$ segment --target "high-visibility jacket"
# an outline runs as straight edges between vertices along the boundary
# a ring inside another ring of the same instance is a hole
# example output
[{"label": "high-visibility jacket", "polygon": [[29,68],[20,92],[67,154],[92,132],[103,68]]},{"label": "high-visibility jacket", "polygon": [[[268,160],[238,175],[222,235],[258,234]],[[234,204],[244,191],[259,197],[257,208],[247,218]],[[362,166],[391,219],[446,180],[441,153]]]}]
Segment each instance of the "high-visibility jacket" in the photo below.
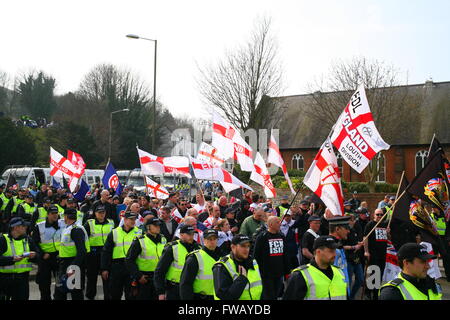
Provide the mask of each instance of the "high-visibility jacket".
[{"label": "high-visibility jacket", "polygon": [[61,219],[64,219],[64,208],[59,205],[60,204],[55,204],[55,205],[58,209],[58,213]]},{"label": "high-visibility jacket", "polygon": [[50,253],[59,251],[61,239],[61,235],[64,228],[65,228],[65,224],[63,220],[58,221],[59,230],[52,227],[46,227],[46,220],[43,221],[36,224],[38,228],[40,236],[40,241],[39,245],[42,250],[47,253]]},{"label": "high-visibility jacket", "polygon": [[181,274],[183,267],[184,266],[186,257],[188,253],[187,249],[182,245],[180,240],[178,240],[173,244],[171,244],[173,252],[173,258],[174,258],[166,274],[166,279],[173,282],[178,283],[180,282]]},{"label": "high-visibility jacket", "polygon": [[167,241],[165,237],[161,235],[161,241],[157,244],[153,241],[147,236],[143,235],[138,237],[139,242],[141,247],[141,251],[140,255],[136,258],[136,263],[140,271],[151,272],[155,271],[157,265],[159,261]]},{"label": "high-visibility jacket", "polygon": [[289,209],[284,207],[280,205],[281,206],[278,206],[280,213],[279,217],[282,217]]},{"label": "high-visibility jacket", "polygon": [[16,196],[15,195],[12,199],[13,203],[14,203],[13,207],[11,211],[11,213],[16,213],[19,205],[25,202],[25,200],[23,199],[21,199]]},{"label": "high-visibility jacket", "polygon": [[36,222],[37,223],[45,222],[46,219],[48,215],[48,213],[47,209],[43,207],[39,207],[38,210],[38,218]]},{"label": "high-visibility jacket", "polygon": [[210,256],[207,252],[202,249],[189,253],[189,255],[195,255],[198,263],[199,268],[197,274],[193,283],[193,293],[211,296],[215,295],[214,294],[214,289],[213,274],[212,269],[217,260]]},{"label": "high-visibility jacket", "polygon": [[104,246],[107,237],[114,227],[114,223],[112,219],[107,219],[107,223],[105,224],[97,224],[95,219],[88,219],[87,222],[89,226],[90,230],[89,241],[91,247],[96,246]]},{"label": "high-visibility jacket", "polygon": [[64,258],[68,258],[75,257],[77,253],[77,250],[75,244],[72,239],[71,236],[71,232],[74,228],[78,228],[82,229],[85,235],[85,244],[86,250],[89,254],[90,250],[90,248],[89,239],[86,230],[82,227],[74,223],[72,225],[68,226],[62,231],[61,235],[61,239],[59,251],[59,257]]},{"label": "high-visibility jacket", "polygon": [[436,285],[437,293],[430,289],[428,290],[428,294],[426,295],[418,289],[410,282],[407,280],[399,273],[396,279],[394,279],[385,284],[380,288],[379,293],[383,287],[392,286],[397,287],[400,291],[402,295],[404,300],[442,300],[442,290],[439,284],[437,282]]},{"label": "high-visibility jacket", "polygon": [[134,238],[142,234],[142,230],[137,227],[135,227],[131,230],[128,233],[124,231],[122,227],[118,227],[112,230],[114,245],[113,254],[112,259],[118,259],[125,258]]},{"label": "high-visibility jacket", "polygon": [[[244,290],[238,300],[260,300],[262,292],[262,282],[259,270],[259,267],[256,261],[257,260],[253,260],[253,265],[254,269],[249,268],[247,271],[247,278],[249,283]],[[226,269],[234,281],[239,275],[235,264],[230,255],[226,255],[214,264],[222,264]],[[220,300],[216,295],[215,290],[214,291],[214,300]]]},{"label": "high-visibility jacket", "polygon": [[333,278],[329,279],[323,272],[310,264],[308,264],[292,270],[294,271],[299,271],[304,278],[307,285],[307,292],[304,300],[347,300],[347,284],[345,281],[345,276],[343,272],[340,268],[331,265],[333,272]]},{"label": "high-visibility jacket", "polygon": [[12,198],[7,198],[3,192],[1,195],[0,193],[0,198],[3,202],[1,207],[0,210],[3,211],[4,211],[7,205],[11,199]]},{"label": "high-visibility jacket", "polygon": [[437,218],[434,214],[435,213],[431,213],[431,217],[432,217],[436,224],[437,229],[438,233],[440,236],[444,236],[446,231],[446,224],[445,219],[446,218],[442,217]]},{"label": "high-visibility jacket", "polygon": [[[26,252],[30,252],[29,245],[27,239],[16,240],[6,234],[3,234],[7,244],[7,250],[1,256],[20,256]],[[32,270],[32,266],[27,257],[23,259],[16,262],[12,265],[0,266],[0,273],[23,273],[28,272]]]},{"label": "high-visibility jacket", "polygon": [[78,210],[77,211],[77,217],[76,224],[80,225],[81,227],[83,223],[84,213]]},{"label": "high-visibility jacket", "polygon": [[22,204],[21,202],[20,207],[21,205],[25,212],[25,214],[31,215],[29,216],[32,216],[34,212],[37,208],[36,206],[32,206],[29,204],[25,202],[23,203]]}]

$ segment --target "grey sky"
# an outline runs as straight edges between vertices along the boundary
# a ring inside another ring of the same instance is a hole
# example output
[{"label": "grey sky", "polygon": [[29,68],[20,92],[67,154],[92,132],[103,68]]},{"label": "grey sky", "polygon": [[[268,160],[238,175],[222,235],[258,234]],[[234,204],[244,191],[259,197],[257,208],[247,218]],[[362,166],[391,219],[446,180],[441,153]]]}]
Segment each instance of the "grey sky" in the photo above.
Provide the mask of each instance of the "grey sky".
[{"label": "grey sky", "polygon": [[249,1],[205,1],[136,1],[72,0],[58,1],[41,0],[37,1],[4,1],[1,7],[0,26],[1,34],[0,69],[14,75],[32,68],[44,70],[57,78],[57,94],[76,90],[82,78],[94,65],[103,62],[129,67],[151,85],[153,77],[153,42],[127,39],[124,35],[131,33],[158,40],[158,65],[157,96],[176,115],[200,115],[204,107],[194,81],[198,74],[196,64],[202,65],[215,62],[227,49],[231,49],[246,39],[251,31],[255,18],[264,15],[272,18],[274,34],[278,36],[280,57],[285,71],[285,95],[305,93],[307,83],[326,72],[333,60],[350,58],[359,55],[382,60],[404,71],[400,76],[410,83],[420,83],[431,77],[436,81],[450,81],[450,1]]}]

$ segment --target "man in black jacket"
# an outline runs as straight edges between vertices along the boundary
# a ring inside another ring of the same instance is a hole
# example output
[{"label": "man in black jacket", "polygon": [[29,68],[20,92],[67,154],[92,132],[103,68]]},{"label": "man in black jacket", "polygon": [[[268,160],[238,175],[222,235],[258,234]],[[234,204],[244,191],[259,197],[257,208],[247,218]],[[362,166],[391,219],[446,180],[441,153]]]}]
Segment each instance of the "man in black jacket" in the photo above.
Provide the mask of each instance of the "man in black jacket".
[{"label": "man in black jacket", "polygon": [[119,224],[120,220],[117,214],[116,213],[115,205],[111,204],[108,200],[110,195],[108,190],[104,189],[100,194],[101,195],[100,199],[95,201],[92,206],[92,212],[95,213],[97,209],[97,206],[104,206],[106,211],[106,219],[112,219],[116,228]]},{"label": "man in black jacket", "polygon": [[[158,295],[159,300],[180,300],[179,293],[179,283],[181,276],[181,269],[184,265],[185,258],[189,252],[200,249],[199,245],[194,240],[194,236],[195,230],[193,226],[185,225],[180,228],[180,239],[168,244],[164,250],[156,268],[154,275],[154,284],[156,292]],[[181,248],[177,246],[183,246]]]},{"label": "man in black jacket", "polygon": [[[209,276],[212,272],[212,266],[213,264],[211,260],[217,261],[220,257],[221,250],[217,248],[218,232],[212,229],[208,229],[203,233],[204,245],[201,250],[191,252],[187,257],[181,276],[180,283],[180,296],[181,300],[213,300],[214,288],[212,276],[211,274],[211,279],[197,279],[197,277],[202,275]],[[196,290],[195,281],[198,281],[197,287],[200,287]],[[208,258],[209,262],[204,258]],[[210,256],[213,259],[209,259]]]},{"label": "man in black jacket", "polygon": [[[146,234],[134,239],[128,252],[125,261],[125,265],[133,280],[138,283],[137,285],[138,289],[137,300],[157,300],[158,298],[154,286],[154,272],[158,263],[167,240],[160,232],[161,220],[156,217],[152,217],[145,222]],[[152,248],[146,246],[146,244],[152,244]],[[150,252],[151,257],[148,256],[148,252]],[[147,252],[142,253],[143,249]],[[144,243],[144,249],[142,246]]]},{"label": "man in black jacket", "polygon": [[261,234],[255,241],[254,256],[260,267],[260,271],[263,287],[261,300],[276,300],[281,292],[283,283],[283,276],[288,275],[290,271],[288,256],[285,251],[287,246],[284,235],[280,233],[281,220],[275,216],[270,216],[267,221],[268,229]]},{"label": "man in black jacket", "polygon": [[178,223],[171,217],[171,209],[168,207],[162,207],[160,210],[160,217],[162,221],[161,226],[161,232],[168,241],[171,241],[178,227]]}]

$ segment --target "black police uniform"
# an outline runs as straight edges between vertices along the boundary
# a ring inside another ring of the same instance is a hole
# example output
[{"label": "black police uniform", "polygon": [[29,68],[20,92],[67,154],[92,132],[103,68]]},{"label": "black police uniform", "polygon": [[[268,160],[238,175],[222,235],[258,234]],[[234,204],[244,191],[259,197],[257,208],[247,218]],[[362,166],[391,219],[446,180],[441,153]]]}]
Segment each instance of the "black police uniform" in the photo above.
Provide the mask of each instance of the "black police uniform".
[{"label": "black police uniform", "polygon": [[[125,260],[125,264],[130,275],[133,280],[137,282],[137,288],[138,292],[136,298],[138,300],[158,300],[158,296],[156,293],[154,285],[154,272],[140,271],[136,263],[136,260],[141,253],[142,249],[139,239],[147,237],[156,244],[161,243],[163,237],[160,233],[155,237],[148,233],[135,239],[134,239],[128,252]],[[142,284],[138,282],[143,275],[147,276],[147,284]]]}]

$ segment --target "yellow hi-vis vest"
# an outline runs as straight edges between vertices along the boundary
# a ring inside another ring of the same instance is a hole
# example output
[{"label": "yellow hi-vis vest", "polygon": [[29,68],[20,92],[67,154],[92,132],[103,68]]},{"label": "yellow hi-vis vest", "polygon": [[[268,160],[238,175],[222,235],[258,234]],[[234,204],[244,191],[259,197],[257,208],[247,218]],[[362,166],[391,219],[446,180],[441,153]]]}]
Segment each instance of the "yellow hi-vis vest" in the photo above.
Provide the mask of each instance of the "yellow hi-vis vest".
[{"label": "yellow hi-vis vest", "polygon": [[347,284],[345,281],[345,275],[341,269],[332,265],[331,267],[333,271],[333,278],[329,279],[323,272],[310,264],[294,269],[292,272],[299,271],[304,278],[307,285],[307,293],[304,300],[347,300]]},{"label": "yellow hi-vis vest", "polygon": [[3,192],[0,196],[0,198],[3,202],[3,203],[0,209],[2,211],[4,211],[7,205],[11,199],[6,197],[4,193]]},{"label": "yellow hi-vis vest", "polygon": [[[7,244],[7,248],[6,252],[4,252],[2,256],[20,256],[24,253],[30,251],[27,239],[15,240],[11,238],[7,234],[3,234]],[[16,262],[12,265],[0,266],[0,273],[23,273],[28,272],[32,270],[32,266],[27,257],[23,259]]]},{"label": "yellow hi-vis vest", "polygon": [[25,212],[25,214],[31,215],[32,216],[34,212],[37,208],[36,206],[31,206],[30,204],[23,202],[25,203],[20,204],[20,206],[22,206]]},{"label": "yellow hi-vis vest", "polygon": [[191,255],[195,255],[199,267],[198,272],[193,283],[193,292],[197,294],[212,296],[214,295],[214,289],[213,274],[212,269],[217,260],[213,258],[206,252],[202,249],[196,250],[188,254]]},{"label": "yellow hi-vis vest", "polygon": [[280,213],[279,217],[282,217],[289,209],[284,207],[280,205],[281,206],[278,206]]},{"label": "yellow hi-vis vest", "polygon": [[58,213],[61,219],[64,219],[64,208],[62,208],[59,204],[55,204],[55,205],[58,209]]},{"label": "yellow hi-vis vest", "polygon": [[58,222],[59,229],[56,230],[52,227],[48,227],[50,228],[45,227],[46,221],[41,222],[37,223],[38,228],[40,236],[40,241],[39,245],[42,250],[46,253],[50,253],[59,251],[61,239],[61,235],[65,225],[64,221],[60,220]]},{"label": "yellow hi-vis vest", "polygon": [[15,195],[12,199],[14,202],[13,209],[12,207],[11,213],[16,213],[19,205],[23,203],[24,202],[26,201],[24,199],[20,199],[16,196]]},{"label": "yellow hi-vis vest", "polygon": [[88,219],[87,222],[89,226],[90,230],[89,241],[91,247],[93,247],[104,246],[105,242],[108,235],[114,227],[114,223],[112,219],[107,219],[107,223],[105,224],[97,224],[95,223],[95,219]]},{"label": "yellow hi-vis vest", "polygon": [[182,270],[184,266],[186,257],[188,253],[187,249],[182,245],[180,240],[177,240],[175,244],[172,244],[173,256],[173,260],[166,274],[166,279],[173,282],[178,283],[180,282],[181,274]]},{"label": "yellow hi-vis vest", "polygon": [[112,230],[114,245],[113,254],[112,258],[115,259],[125,258],[134,238],[142,234],[142,230],[136,227],[132,228],[127,234],[120,226]]},{"label": "yellow hi-vis vest", "polygon": [[141,247],[141,251],[140,255],[136,258],[136,263],[140,271],[151,272],[155,271],[157,265],[159,261],[167,241],[165,237],[161,235],[161,242],[155,244],[150,238],[145,235],[138,237],[139,242]]},{"label": "yellow hi-vis vest", "polygon": [[444,236],[446,231],[446,225],[445,218],[443,217],[436,218],[436,217],[432,212],[431,216],[433,219],[435,221],[438,233],[440,236]]},{"label": "yellow hi-vis vest", "polygon": [[[259,267],[256,261],[257,260],[253,260],[253,265],[254,269],[247,269],[247,278],[249,283],[240,296],[238,300],[260,300],[262,292],[262,282],[259,270]],[[239,275],[235,264],[230,255],[226,255],[214,264],[222,264],[227,270],[234,281]],[[214,291],[214,300],[220,300],[216,295],[215,290]]]},{"label": "yellow hi-vis vest", "polygon": [[59,251],[59,257],[64,258],[68,258],[75,257],[77,253],[77,250],[75,244],[71,238],[71,232],[74,228],[78,228],[82,229],[85,235],[85,245],[87,253],[91,252],[90,251],[90,246],[88,236],[86,230],[82,227],[79,226],[74,223],[73,224],[67,227],[62,231],[61,235],[61,239]]},{"label": "yellow hi-vis vest", "polygon": [[39,214],[38,218],[36,222],[37,224],[43,222],[45,222],[48,215],[48,211],[43,207],[39,207],[38,210],[38,214]]},{"label": "yellow hi-vis vest", "polygon": [[439,284],[436,283],[438,293],[434,293],[430,288],[427,295],[424,294],[419,290],[410,282],[408,281],[399,273],[396,279],[394,279],[389,282],[385,284],[379,289],[379,295],[383,287],[392,286],[397,287],[400,291],[402,295],[404,300],[442,300],[442,290]]}]

